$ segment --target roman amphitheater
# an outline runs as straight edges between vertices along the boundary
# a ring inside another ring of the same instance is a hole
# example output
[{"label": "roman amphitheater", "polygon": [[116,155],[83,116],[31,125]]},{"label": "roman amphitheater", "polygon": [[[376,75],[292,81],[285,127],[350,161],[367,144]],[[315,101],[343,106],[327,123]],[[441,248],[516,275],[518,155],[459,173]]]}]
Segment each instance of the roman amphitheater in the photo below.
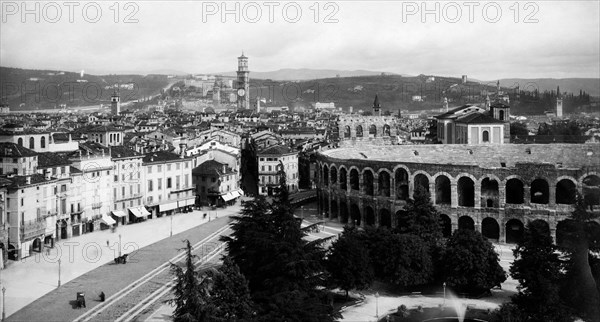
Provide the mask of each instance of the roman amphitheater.
[{"label": "roman amphitheater", "polygon": [[[432,202],[440,212],[444,236],[448,236],[457,228],[476,229],[488,238],[502,242],[513,243],[519,239],[527,222],[537,220],[545,221],[554,239],[560,221],[566,218],[573,209],[577,189],[592,205],[593,211],[600,211],[598,204],[598,195],[600,191],[600,144],[539,144],[519,145],[515,144],[465,145],[460,144],[438,145],[399,145],[395,143],[389,129],[396,126],[386,123],[368,124],[368,120],[352,125],[340,124],[341,147],[318,153],[316,173],[319,212],[331,220],[351,225],[396,227],[408,199],[419,185],[430,192]],[[362,128],[370,129],[363,137]]]}]

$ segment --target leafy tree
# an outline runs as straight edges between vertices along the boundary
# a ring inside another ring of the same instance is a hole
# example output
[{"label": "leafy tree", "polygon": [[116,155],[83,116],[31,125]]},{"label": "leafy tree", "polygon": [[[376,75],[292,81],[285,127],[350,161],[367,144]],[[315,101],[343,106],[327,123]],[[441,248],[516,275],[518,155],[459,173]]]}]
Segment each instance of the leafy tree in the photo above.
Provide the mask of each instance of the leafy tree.
[{"label": "leafy tree", "polygon": [[[586,318],[592,321],[600,321],[600,300],[599,287],[593,273],[590,261],[591,251],[596,252],[600,251],[600,230],[595,220],[599,215],[587,211],[584,201],[580,194],[577,194],[577,198],[575,208],[570,217],[562,223],[564,228],[561,233],[559,244],[562,250],[568,254],[568,261],[566,271],[566,277],[562,284],[562,292],[561,296],[565,301],[579,312]],[[571,287],[576,284],[578,287]]]},{"label": "leafy tree", "polygon": [[421,186],[417,186],[412,199],[409,199],[405,209],[405,216],[403,216],[399,219],[398,232],[405,234],[412,234],[418,236],[431,245],[437,244],[441,240],[443,236],[440,223],[440,215],[431,202],[429,192]]},{"label": "leafy tree", "polygon": [[209,315],[213,308],[207,301],[209,291],[207,286],[206,279],[199,276],[194,263],[195,255],[192,254],[192,248],[188,239],[186,242],[186,258],[185,267],[181,267],[175,264],[171,263],[171,269],[176,278],[176,283],[174,287],[174,298],[169,300],[168,303],[176,305],[172,316],[175,322],[207,321]]},{"label": "leafy tree", "polygon": [[367,249],[357,236],[356,228],[345,228],[344,231],[332,245],[326,263],[327,270],[330,274],[330,282],[334,285],[346,291],[346,297],[348,297],[348,291],[352,289],[364,289],[370,286],[374,278],[373,268],[370,263],[370,257]]},{"label": "leafy tree", "polygon": [[248,284],[245,278],[240,272],[238,267],[227,255],[218,270],[206,272],[212,283],[212,292],[210,300],[215,309],[212,315],[212,321],[222,320],[225,321],[235,321],[246,320],[252,317],[253,309],[253,304],[250,295]]},{"label": "leafy tree", "polygon": [[514,122],[510,124],[510,135],[513,136],[527,136],[529,135],[529,131],[526,125],[526,124],[519,122]]},{"label": "leafy tree", "polygon": [[466,229],[458,229],[447,242],[443,263],[443,267],[445,272],[445,279],[449,286],[461,292],[476,292],[488,290],[506,280],[506,274],[499,264],[499,259],[498,255],[495,251],[493,245],[478,232]]},{"label": "leafy tree", "polygon": [[561,268],[562,264],[557,253],[551,237],[545,225],[535,221],[528,223],[523,237],[514,251],[515,260],[510,269],[511,276],[519,281],[519,293],[512,298],[512,302],[532,321],[555,321],[559,322],[572,320],[570,313],[559,297],[559,282],[562,277]]}]

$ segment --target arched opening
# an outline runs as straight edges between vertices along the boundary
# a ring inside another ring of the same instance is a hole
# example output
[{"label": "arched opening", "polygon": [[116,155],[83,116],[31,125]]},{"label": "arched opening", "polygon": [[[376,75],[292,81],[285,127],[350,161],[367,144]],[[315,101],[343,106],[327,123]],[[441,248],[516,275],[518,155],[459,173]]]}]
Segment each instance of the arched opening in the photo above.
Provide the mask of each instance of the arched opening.
[{"label": "arched opening", "polygon": [[567,179],[563,179],[558,182],[556,186],[556,204],[574,204],[576,200],[576,192],[577,194],[576,186],[572,181]]},{"label": "arched opening", "polygon": [[35,141],[34,137],[30,137],[29,142],[29,149],[35,149]]},{"label": "arched opening", "polygon": [[361,215],[359,207],[355,204],[352,204],[350,208],[350,215],[353,227],[354,226],[360,226],[361,224]]},{"label": "arched opening", "polygon": [[377,133],[377,129],[375,125],[371,125],[369,128],[369,137],[376,137]]},{"label": "arched opening", "polygon": [[489,131],[486,131],[486,130],[482,132],[482,142],[486,143],[489,142]]},{"label": "arched opening", "polygon": [[41,148],[45,148],[46,146],[46,140],[44,136],[42,136],[40,142],[40,146]]},{"label": "arched opening", "polygon": [[375,215],[373,210],[370,206],[366,206],[368,207],[365,207],[365,224],[368,226],[374,226],[375,224]]},{"label": "arched opening", "polygon": [[471,217],[467,216],[460,216],[458,220],[458,229],[462,229],[475,230],[475,226],[474,221]]},{"label": "arched opening", "polygon": [[488,239],[499,240],[500,236],[500,228],[498,222],[493,218],[487,217],[482,220],[482,235]]},{"label": "arched opening", "polygon": [[435,198],[435,204],[442,205],[451,205],[451,186],[450,179],[444,175],[439,175],[435,180],[436,193]]},{"label": "arched opening", "polygon": [[499,110],[498,117],[499,115],[499,120],[503,121],[504,120],[504,116],[505,114],[503,110]]},{"label": "arched opening", "polygon": [[592,209],[595,205],[600,205],[600,177],[595,175],[589,175],[582,180],[583,192],[582,190],[585,203]]},{"label": "arched opening", "polygon": [[363,137],[363,129],[361,125],[358,125],[356,128],[356,137]]},{"label": "arched opening", "polygon": [[328,196],[324,194],[323,196],[322,207],[323,212],[324,216],[328,216],[329,214],[329,198]]},{"label": "arched opening", "polygon": [[338,217],[338,209],[337,200],[333,199],[331,202],[331,207],[330,218],[335,219]]},{"label": "arched opening", "polygon": [[481,185],[481,203],[484,207],[493,208],[499,208],[499,188],[498,181],[488,178],[483,178]]},{"label": "arched opening", "polygon": [[23,146],[23,139],[22,138],[18,138],[17,143],[19,146]]},{"label": "arched opening", "polygon": [[345,201],[341,201],[340,204],[340,222],[343,224],[347,224],[348,222],[348,212],[347,205]]},{"label": "arched opening", "polygon": [[452,235],[452,227],[451,220],[449,216],[444,214],[440,214],[441,227],[442,231],[443,237],[448,238]]},{"label": "arched opening", "polygon": [[390,126],[387,124],[386,123],[383,127],[383,136],[385,136],[389,137],[391,134],[390,130]]},{"label": "arched opening", "polygon": [[474,183],[472,179],[468,177],[461,177],[458,181],[457,190],[458,188],[458,202],[459,206],[468,207],[474,207],[474,200],[475,194]]},{"label": "arched opening", "polygon": [[347,190],[347,172],[345,168],[341,168],[340,171],[340,189],[345,190]]},{"label": "arched opening", "polygon": [[388,197],[390,196],[390,177],[389,173],[385,171],[381,171],[378,176],[378,186],[379,190],[378,194],[381,196]]},{"label": "arched opening", "polygon": [[323,167],[323,184],[324,186],[328,186],[329,182],[329,173],[328,166],[326,165],[324,166]]},{"label": "arched opening", "polygon": [[518,243],[522,239],[524,231],[524,227],[522,222],[520,220],[516,219],[511,219],[506,223],[505,228],[506,239],[506,243]]},{"label": "arched opening", "polygon": [[407,212],[404,210],[400,210],[395,213],[395,218],[397,225],[396,229],[400,230],[404,227],[407,227]]},{"label": "arched opening", "polygon": [[530,188],[531,198],[530,197],[531,203],[542,204],[548,204],[549,200],[549,187],[547,181],[543,179],[535,179],[531,184],[531,190]]},{"label": "arched opening", "polygon": [[332,166],[330,170],[331,184],[334,185],[337,183],[337,171],[336,167]]},{"label": "arched opening", "polygon": [[522,181],[516,178],[512,178],[507,181],[505,190],[506,192],[506,203],[513,204],[524,204],[524,187]]},{"label": "arched opening", "polygon": [[42,243],[40,238],[35,238],[33,241],[31,249],[33,251],[40,253],[42,252]]},{"label": "arched opening", "polygon": [[417,174],[414,178],[414,191],[416,191],[419,186],[425,189],[425,191],[429,192],[429,180],[427,176],[423,174]]},{"label": "arched opening", "polygon": [[379,223],[380,226],[383,227],[391,228],[392,225],[391,220],[391,215],[389,211],[389,210],[385,209],[381,209],[379,215],[380,218]]},{"label": "arched opening", "polygon": [[551,236],[551,233],[549,225],[546,221],[539,219],[538,219],[531,222],[531,225],[540,232],[546,235],[547,236]]},{"label": "arched opening", "polygon": [[350,126],[345,126],[343,136],[345,138],[350,138],[351,136],[351,130]]},{"label": "arched opening", "polygon": [[359,175],[357,170],[356,169],[352,169],[350,172],[350,185],[352,190],[359,190]]},{"label": "arched opening", "polygon": [[17,260],[18,258],[18,252],[15,246],[12,243],[8,245],[8,259],[11,260]]},{"label": "arched opening", "polygon": [[365,170],[363,174],[363,184],[365,188],[365,194],[370,196],[374,196],[373,177],[373,173],[369,170]]},{"label": "arched opening", "polygon": [[407,200],[409,192],[408,188],[409,178],[408,174],[406,170],[402,168],[398,168],[395,172],[396,197],[401,200]]}]

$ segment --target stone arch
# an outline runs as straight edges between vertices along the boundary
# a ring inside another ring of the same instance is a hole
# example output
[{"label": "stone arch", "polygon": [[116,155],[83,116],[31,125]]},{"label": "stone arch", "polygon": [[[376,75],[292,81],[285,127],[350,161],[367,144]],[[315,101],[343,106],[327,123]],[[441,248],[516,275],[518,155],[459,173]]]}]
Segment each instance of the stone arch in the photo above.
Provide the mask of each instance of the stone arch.
[{"label": "stone arch", "polygon": [[353,225],[354,226],[360,226],[361,224],[361,213],[359,208],[356,204],[352,204],[350,208],[350,218]]},{"label": "stone arch", "polygon": [[345,167],[341,166],[340,168],[339,181],[339,185],[340,189],[345,190],[347,190],[347,181],[348,183],[347,176],[347,171]]},{"label": "stone arch", "polygon": [[595,205],[600,205],[600,176],[595,174],[591,174],[582,178],[581,183],[582,188],[582,192],[585,202],[592,210]]},{"label": "stone arch", "polygon": [[474,180],[467,176],[463,176],[458,179],[457,185],[458,199],[458,205],[465,207],[474,207],[475,195],[475,191]]},{"label": "stone arch", "polygon": [[373,124],[369,126],[369,137],[376,137],[377,135],[377,128],[375,124]]},{"label": "stone arch", "polygon": [[364,190],[366,195],[373,196],[374,194],[374,179],[372,170],[368,169],[364,169],[366,170],[363,170],[363,182]]},{"label": "stone arch", "polygon": [[500,236],[500,227],[496,219],[489,217],[487,217],[482,220],[482,235],[487,238],[490,239],[499,240]]},{"label": "stone arch", "polygon": [[458,229],[464,229],[475,230],[475,223],[473,219],[469,216],[467,215],[463,215],[458,218]]},{"label": "stone arch", "polygon": [[20,146],[24,146],[23,140],[24,139],[20,137],[19,139],[18,137],[17,144]]},{"label": "stone arch", "polygon": [[485,143],[489,143],[490,141],[489,135],[489,131],[485,130],[482,133],[482,142]]},{"label": "stone arch", "polygon": [[499,180],[493,179],[495,178],[486,177],[481,180],[481,206],[489,208],[499,208]]},{"label": "stone arch", "polygon": [[435,204],[442,205],[451,205],[451,182],[448,176],[443,174],[439,174],[441,175],[436,175],[435,180]]},{"label": "stone arch", "polygon": [[348,222],[348,209],[347,205],[345,201],[341,201],[340,204],[339,210],[340,214],[340,223],[347,224]]},{"label": "stone arch", "polygon": [[556,204],[574,204],[576,201],[577,188],[576,187],[576,181],[569,177],[562,177],[557,179],[555,194]]},{"label": "stone arch", "polygon": [[31,250],[32,251],[34,251],[40,253],[42,252],[42,243],[40,238],[35,238],[32,243]]},{"label": "stone arch", "polygon": [[352,168],[350,171],[350,176],[349,174],[350,180],[350,186],[352,190],[359,190],[360,187],[359,186],[360,181],[359,180],[359,173],[357,169],[356,168]]},{"label": "stone arch", "polygon": [[346,138],[350,138],[351,136],[351,130],[350,126],[345,126],[344,129],[343,137]]},{"label": "stone arch", "polygon": [[373,208],[369,206],[366,206],[365,209],[365,225],[368,226],[374,226],[375,224],[375,214]]},{"label": "stone arch", "polygon": [[535,225],[539,227],[539,229],[543,231],[546,235],[551,237],[551,232],[549,224],[545,221],[541,219],[536,219],[531,222],[532,225]]},{"label": "stone arch", "polygon": [[388,137],[391,136],[391,130],[389,125],[388,124],[384,124],[383,129],[383,135],[384,137]]},{"label": "stone arch", "polygon": [[34,137],[30,137],[29,140],[29,149],[33,149],[31,150],[35,149],[35,139]]},{"label": "stone arch", "polygon": [[531,203],[542,204],[548,204],[549,200],[549,187],[548,183],[545,179],[541,178],[536,178],[538,179],[533,180],[530,187],[530,196],[531,194],[530,201]]},{"label": "stone arch", "polygon": [[504,120],[504,116],[505,114],[503,110],[499,110],[498,113],[499,120],[502,121]]},{"label": "stone arch", "polygon": [[386,197],[390,197],[390,192],[391,182],[390,173],[386,170],[380,170],[378,174],[378,195]]},{"label": "stone arch", "polygon": [[363,137],[363,130],[362,125],[357,125],[355,131],[356,129],[356,137]]},{"label": "stone arch", "polygon": [[384,208],[381,208],[379,214],[379,225],[382,227],[392,228],[391,216],[390,212],[388,209]]},{"label": "stone arch", "polygon": [[40,146],[42,149],[46,148],[46,140],[45,136],[42,136],[40,140]]},{"label": "stone arch", "polygon": [[327,164],[322,167],[323,180],[323,184],[324,186],[328,186],[329,184],[329,172]]},{"label": "stone arch", "polygon": [[419,171],[414,174],[413,180],[414,186],[414,191],[416,191],[418,186],[420,186],[424,188],[428,193],[429,191],[429,177],[425,172]]},{"label": "stone arch", "polygon": [[523,181],[519,178],[514,177],[507,180],[505,185],[506,197],[506,203],[511,204],[524,204],[524,186]]},{"label": "stone arch", "polygon": [[442,231],[443,237],[447,238],[451,237],[452,233],[452,227],[451,220],[449,216],[445,214],[440,214],[440,224]]},{"label": "stone arch", "polygon": [[506,243],[517,243],[522,239],[524,231],[524,227],[522,222],[519,220],[514,218],[509,220],[508,220],[505,225]]},{"label": "stone arch", "polygon": [[396,198],[403,200],[407,200],[409,195],[409,174],[407,170],[402,167],[398,167],[394,170],[395,182],[396,194]]},{"label": "stone arch", "polygon": [[336,165],[331,165],[330,170],[330,180],[332,185],[338,184],[337,183],[338,176],[337,169],[335,166]]}]

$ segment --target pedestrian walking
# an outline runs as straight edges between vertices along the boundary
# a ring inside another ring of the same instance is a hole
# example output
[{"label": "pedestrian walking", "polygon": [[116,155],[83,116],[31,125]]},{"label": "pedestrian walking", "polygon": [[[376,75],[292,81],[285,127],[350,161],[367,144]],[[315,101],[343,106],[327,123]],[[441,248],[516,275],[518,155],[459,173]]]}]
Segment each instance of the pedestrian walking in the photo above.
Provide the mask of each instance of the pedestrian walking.
[{"label": "pedestrian walking", "polygon": [[46,254],[47,256],[50,255],[50,247],[46,247]]},{"label": "pedestrian walking", "polygon": [[107,247],[110,247],[110,244],[108,239],[107,242]]}]

